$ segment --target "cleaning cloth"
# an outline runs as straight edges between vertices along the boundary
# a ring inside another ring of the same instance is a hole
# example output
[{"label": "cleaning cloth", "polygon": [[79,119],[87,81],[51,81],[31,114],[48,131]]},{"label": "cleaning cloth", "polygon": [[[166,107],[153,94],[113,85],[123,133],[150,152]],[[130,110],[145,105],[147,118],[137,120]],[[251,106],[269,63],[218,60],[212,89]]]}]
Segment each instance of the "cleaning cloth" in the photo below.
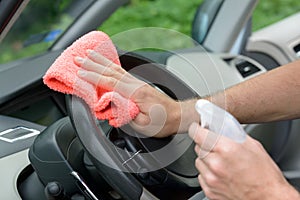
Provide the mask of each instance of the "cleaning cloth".
[{"label": "cleaning cloth", "polygon": [[70,46],[58,57],[47,71],[43,78],[44,83],[50,88],[56,91],[68,94],[72,94],[82,98],[90,107],[92,111],[97,118],[102,120],[107,119],[112,126],[119,127],[134,119],[139,112],[139,109],[135,103],[130,99],[125,98],[115,91],[109,91],[102,88],[101,84],[96,86],[79,78],[76,73],[81,69],[74,62],[74,58],[78,56],[83,58],[87,56],[86,50],[91,49],[101,54],[116,64],[120,65],[119,58],[115,47],[109,37],[104,33],[100,31],[93,31],[86,34],[77,40]]}]

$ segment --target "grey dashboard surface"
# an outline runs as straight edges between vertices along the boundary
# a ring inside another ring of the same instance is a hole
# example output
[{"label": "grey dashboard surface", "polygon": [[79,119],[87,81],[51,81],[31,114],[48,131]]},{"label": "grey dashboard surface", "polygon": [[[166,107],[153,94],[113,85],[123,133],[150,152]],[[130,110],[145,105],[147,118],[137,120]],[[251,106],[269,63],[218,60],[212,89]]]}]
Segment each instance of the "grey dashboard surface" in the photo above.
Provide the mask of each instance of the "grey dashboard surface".
[{"label": "grey dashboard surface", "polygon": [[[175,54],[169,57],[166,64],[168,69],[191,87],[197,92],[199,96],[203,96],[210,95],[216,92],[222,91],[227,88],[237,84],[245,80],[253,77],[263,73],[267,70],[264,67],[254,60],[244,56],[238,56],[227,54],[219,54],[200,52],[191,52],[187,53],[183,53]],[[243,72],[246,72],[246,70],[251,70],[251,68],[255,68],[257,70],[252,73],[246,74],[248,76],[244,76]],[[242,71],[237,68],[242,64],[244,64],[242,67]]]},{"label": "grey dashboard surface", "polygon": [[37,135],[42,131],[46,128],[45,127],[40,125],[23,120],[5,116],[0,116],[0,158],[10,155],[28,148],[29,147],[30,147],[34,140],[36,135]]},{"label": "grey dashboard surface", "polygon": [[31,86],[39,81],[41,81],[43,76],[47,70],[51,65],[56,58],[61,53],[61,49],[60,51],[55,51],[40,55],[32,58],[21,60],[11,63],[0,65],[0,104],[10,100],[12,98],[16,97],[16,96],[30,88]]}]

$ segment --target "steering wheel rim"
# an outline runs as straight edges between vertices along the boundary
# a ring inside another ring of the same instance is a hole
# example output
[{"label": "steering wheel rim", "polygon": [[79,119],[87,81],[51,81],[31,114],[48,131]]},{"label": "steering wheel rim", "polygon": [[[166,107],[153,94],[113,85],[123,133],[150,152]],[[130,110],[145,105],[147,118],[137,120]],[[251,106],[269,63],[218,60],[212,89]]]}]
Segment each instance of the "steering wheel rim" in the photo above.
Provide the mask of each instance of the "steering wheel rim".
[{"label": "steering wheel rim", "polygon": [[[118,148],[111,143],[103,129],[105,122],[101,122],[99,127],[95,118],[91,113],[89,108],[83,100],[77,97],[73,96],[71,101],[67,101],[71,121],[76,131],[77,135],[89,157],[99,172],[111,187],[113,187],[124,199],[155,199],[156,197],[147,190],[136,177],[132,174],[132,170],[128,164],[124,165],[124,160],[120,161],[120,152]],[[132,53],[127,53],[120,56],[120,60],[124,69],[133,71],[135,75],[151,83],[163,83],[165,88],[172,87],[177,99],[181,100],[198,96],[192,89],[164,68],[158,65],[153,63],[149,60]],[[168,176],[168,170],[159,166],[161,169],[157,170],[162,180]],[[152,160],[151,156],[147,158],[147,161],[155,165],[159,165],[155,158]],[[148,64],[152,65],[143,68],[143,71],[139,70],[134,70],[135,67]],[[129,158],[135,155],[135,152],[129,156]],[[90,134],[83,134],[88,130]]]}]

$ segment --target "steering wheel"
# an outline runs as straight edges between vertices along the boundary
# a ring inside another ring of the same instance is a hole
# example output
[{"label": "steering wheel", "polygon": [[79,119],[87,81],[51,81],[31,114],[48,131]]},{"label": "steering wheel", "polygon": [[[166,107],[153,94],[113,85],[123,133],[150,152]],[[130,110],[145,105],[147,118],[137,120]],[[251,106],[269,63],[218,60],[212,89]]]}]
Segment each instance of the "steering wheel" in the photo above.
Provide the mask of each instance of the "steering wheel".
[{"label": "steering wheel", "polygon": [[[78,97],[72,96],[71,100],[67,102],[69,110],[69,114],[77,135],[90,159],[95,166],[97,170],[111,187],[117,191],[124,199],[153,199],[162,198],[155,188],[163,185],[167,185],[172,188],[172,194],[177,197],[181,198],[188,198],[201,189],[197,180],[198,173],[194,165],[194,161],[196,157],[192,141],[187,134],[177,134],[171,137],[160,139],[140,137],[142,134],[135,131],[128,126],[117,128],[112,127],[105,121],[99,121],[94,117],[86,103]],[[130,53],[126,53],[120,56],[120,60],[123,68],[138,77],[161,90],[171,97],[181,100],[198,96],[191,88],[167,70],[162,66],[151,61],[136,54]],[[181,190],[185,194],[176,193]],[[169,193],[169,199],[172,195]]]}]

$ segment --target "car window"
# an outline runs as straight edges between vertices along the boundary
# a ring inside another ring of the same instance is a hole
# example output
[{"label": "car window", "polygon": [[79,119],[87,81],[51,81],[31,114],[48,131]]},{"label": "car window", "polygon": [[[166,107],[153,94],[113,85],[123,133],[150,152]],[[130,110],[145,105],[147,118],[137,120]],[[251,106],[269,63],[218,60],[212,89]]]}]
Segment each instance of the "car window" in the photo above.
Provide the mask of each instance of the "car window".
[{"label": "car window", "polygon": [[[126,38],[127,35],[135,38],[133,42],[138,43],[142,43],[155,44],[159,42],[161,47],[166,47],[171,50],[176,49],[186,48],[194,46],[192,42],[188,40],[187,36],[190,36],[192,22],[197,8],[203,0],[191,0],[187,1],[183,0],[174,0],[170,1],[166,0],[131,0],[131,2],[116,11],[99,29],[105,32],[112,37],[113,41],[118,43],[115,45],[127,47],[129,41]],[[144,34],[138,34],[143,30],[139,30],[136,32],[131,30],[138,28],[143,28],[146,27],[159,27],[164,29],[158,30],[160,29],[152,30],[148,29],[144,31]],[[119,37],[123,32],[125,37]],[[114,40],[114,36],[118,37],[117,41]],[[130,30],[132,32],[124,33]]]},{"label": "car window", "polygon": [[0,47],[0,64],[19,59],[36,55],[45,52],[73,22],[80,13],[85,9],[88,4],[81,0],[55,0],[49,1],[31,0],[26,7],[5,38],[2,40]]},{"label": "car window", "polygon": [[279,0],[265,1],[261,0],[254,11],[253,16],[253,30],[256,31],[264,27],[272,24],[289,16],[300,11],[300,1],[290,0]]},{"label": "car window", "polygon": [[[192,23],[196,10],[203,0],[191,0],[187,1],[183,0],[174,0],[170,1],[164,0],[132,0],[129,4],[118,10],[98,29],[107,33],[112,37],[123,32],[137,28],[146,27],[161,27],[177,31],[187,36],[191,36]],[[294,13],[299,12],[300,8],[300,1],[288,0],[275,0],[273,1],[259,1],[253,16],[253,31],[254,31],[276,22]],[[180,41],[175,37],[168,37],[167,39],[163,38],[158,41],[163,43],[167,42],[170,47],[174,49],[188,47],[192,44],[186,44],[184,40]],[[150,42],[155,43],[158,39],[152,36],[147,32],[142,37]],[[133,38],[136,40],[143,40],[139,38]],[[127,42],[125,36],[123,42]]]}]

